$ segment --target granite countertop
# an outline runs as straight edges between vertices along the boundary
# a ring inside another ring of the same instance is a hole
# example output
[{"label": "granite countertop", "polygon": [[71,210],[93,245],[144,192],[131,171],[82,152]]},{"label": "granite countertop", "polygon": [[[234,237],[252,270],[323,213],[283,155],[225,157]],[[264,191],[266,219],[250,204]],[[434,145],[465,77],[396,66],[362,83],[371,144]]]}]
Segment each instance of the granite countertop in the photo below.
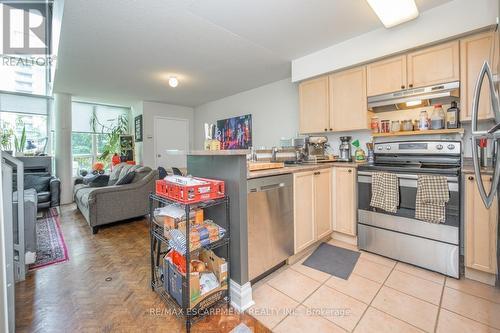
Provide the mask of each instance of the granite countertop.
[{"label": "granite countertop", "polygon": [[[462,167],[461,171],[465,174],[474,174],[474,170],[472,158],[464,158]],[[493,169],[491,163],[491,161],[489,161],[490,166],[483,168],[481,168],[481,174],[490,175],[492,175],[494,170]]]},{"label": "granite countertop", "polygon": [[345,162],[322,162],[324,163],[305,164],[289,166],[286,166],[282,168],[270,169],[254,171],[249,171],[247,175],[247,179],[251,179],[270,176],[292,173],[310,171],[328,168],[333,167],[356,167],[365,163]]}]

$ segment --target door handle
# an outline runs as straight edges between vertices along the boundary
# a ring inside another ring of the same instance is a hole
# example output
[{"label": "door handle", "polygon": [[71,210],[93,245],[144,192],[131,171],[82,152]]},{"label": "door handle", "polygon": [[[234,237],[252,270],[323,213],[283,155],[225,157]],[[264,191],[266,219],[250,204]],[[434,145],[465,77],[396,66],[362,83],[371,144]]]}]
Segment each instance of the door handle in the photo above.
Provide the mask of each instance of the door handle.
[{"label": "door handle", "polygon": [[495,89],[493,77],[490,66],[486,60],[481,69],[475,85],[472,104],[472,119],[471,126],[472,138],[471,142],[472,146],[472,153],[475,178],[479,193],[486,208],[490,208],[493,203],[495,195],[497,194],[497,189],[500,179],[500,162],[496,161],[493,174],[491,187],[488,193],[487,193],[483,182],[481,176],[477,144],[477,140],[481,138],[486,138],[495,139],[497,143],[496,148],[496,156],[500,156],[500,132],[495,130],[499,127],[497,126],[493,127],[490,131],[478,131],[478,111],[482,84],[485,78],[488,77],[491,103],[496,123],[500,123],[500,101],[499,96]]},{"label": "door handle", "polygon": [[157,158],[158,156],[160,159],[161,155],[162,154],[157,154]]}]

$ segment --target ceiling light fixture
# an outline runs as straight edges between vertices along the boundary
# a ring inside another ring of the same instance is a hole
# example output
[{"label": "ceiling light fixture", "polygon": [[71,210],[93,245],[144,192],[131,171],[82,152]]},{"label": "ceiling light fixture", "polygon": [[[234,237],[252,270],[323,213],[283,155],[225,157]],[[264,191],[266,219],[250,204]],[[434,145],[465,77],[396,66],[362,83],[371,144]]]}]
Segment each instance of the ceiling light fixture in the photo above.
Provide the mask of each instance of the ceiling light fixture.
[{"label": "ceiling light fixture", "polygon": [[368,3],[379,18],[386,28],[390,28],[400,24],[411,20],[416,18],[419,14],[418,9],[415,3],[415,0],[367,0]]},{"label": "ceiling light fixture", "polygon": [[415,101],[410,101],[406,102],[406,106],[409,107],[418,106],[422,104],[422,100],[413,100]]},{"label": "ceiling light fixture", "polygon": [[177,87],[179,82],[178,81],[177,77],[173,76],[169,78],[168,82],[170,86],[170,87],[174,88]]}]

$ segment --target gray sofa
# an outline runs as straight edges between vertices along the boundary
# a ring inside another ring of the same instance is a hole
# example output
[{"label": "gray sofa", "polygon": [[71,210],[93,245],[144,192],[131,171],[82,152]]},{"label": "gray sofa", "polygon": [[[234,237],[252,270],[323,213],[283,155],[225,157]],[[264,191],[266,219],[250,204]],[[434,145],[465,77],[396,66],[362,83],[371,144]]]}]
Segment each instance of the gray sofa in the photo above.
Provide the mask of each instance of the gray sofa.
[{"label": "gray sofa", "polygon": [[[158,172],[148,167],[133,165],[129,165],[124,162],[115,166],[109,177],[107,186],[99,187],[94,187],[90,184],[83,184],[81,179],[76,181],[74,187],[74,199],[78,208],[85,218],[92,229],[93,234],[97,234],[99,226],[132,218],[147,215],[149,207],[149,194],[154,191],[155,186],[155,182],[158,178]],[[120,179],[126,175],[129,171],[135,171],[135,175],[131,183],[126,185],[113,185]]]}]

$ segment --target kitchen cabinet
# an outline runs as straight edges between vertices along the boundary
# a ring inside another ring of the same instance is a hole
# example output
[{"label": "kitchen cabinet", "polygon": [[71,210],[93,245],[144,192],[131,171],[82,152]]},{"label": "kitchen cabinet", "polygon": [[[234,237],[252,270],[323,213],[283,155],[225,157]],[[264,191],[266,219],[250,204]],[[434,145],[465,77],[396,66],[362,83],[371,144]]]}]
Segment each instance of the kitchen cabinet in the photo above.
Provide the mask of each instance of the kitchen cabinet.
[{"label": "kitchen cabinet", "polygon": [[453,41],[415,51],[407,54],[407,76],[408,88],[414,88],[455,81],[460,79],[459,41]]},{"label": "kitchen cabinet", "polygon": [[[472,102],[476,81],[484,61],[488,61],[492,65],[492,70],[497,70],[496,61],[498,61],[498,43],[495,43],[496,40],[494,32],[486,32],[467,37],[460,40],[460,79],[461,83],[460,90],[460,105],[461,109],[460,116],[460,121],[470,121],[472,114]],[[479,119],[493,119],[494,117],[490,104],[489,81],[484,79],[481,89],[481,97],[478,112]]]},{"label": "kitchen cabinet", "polygon": [[322,169],[314,172],[314,214],[316,241],[328,235],[332,230],[332,208],[331,210],[332,202],[332,169]]},{"label": "kitchen cabinet", "polygon": [[316,133],[328,131],[329,117],[329,79],[327,75],[299,83],[299,129],[300,133]]},{"label": "kitchen cabinet", "polygon": [[295,253],[302,251],[315,242],[328,235],[332,230],[332,172],[330,168],[307,172],[294,173],[294,227]]},{"label": "kitchen cabinet", "polygon": [[367,96],[374,96],[393,92],[407,88],[407,71],[406,54],[371,63],[366,66],[367,88]]},{"label": "kitchen cabinet", "polygon": [[330,107],[329,128],[334,131],[348,131],[353,130],[368,129],[368,115],[366,85],[366,67],[363,66],[335,73],[330,75],[329,89]]},{"label": "kitchen cabinet", "polygon": [[[489,210],[485,207],[479,193],[476,183],[474,174],[465,175],[464,216],[465,236],[465,267],[492,274],[496,274],[496,249],[498,205],[496,199]],[[491,184],[491,176],[483,176],[483,181],[488,191]]]},{"label": "kitchen cabinet", "polygon": [[313,172],[294,173],[294,253],[297,253],[314,243],[316,237],[314,223],[315,218],[314,193],[314,177]]},{"label": "kitchen cabinet", "polygon": [[353,167],[337,167],[334,169],[333,184],[334,191],[333,200],[333,231],[352,236],[356,236],[356,212],[357,208],[356,187],[356,169]]}]

